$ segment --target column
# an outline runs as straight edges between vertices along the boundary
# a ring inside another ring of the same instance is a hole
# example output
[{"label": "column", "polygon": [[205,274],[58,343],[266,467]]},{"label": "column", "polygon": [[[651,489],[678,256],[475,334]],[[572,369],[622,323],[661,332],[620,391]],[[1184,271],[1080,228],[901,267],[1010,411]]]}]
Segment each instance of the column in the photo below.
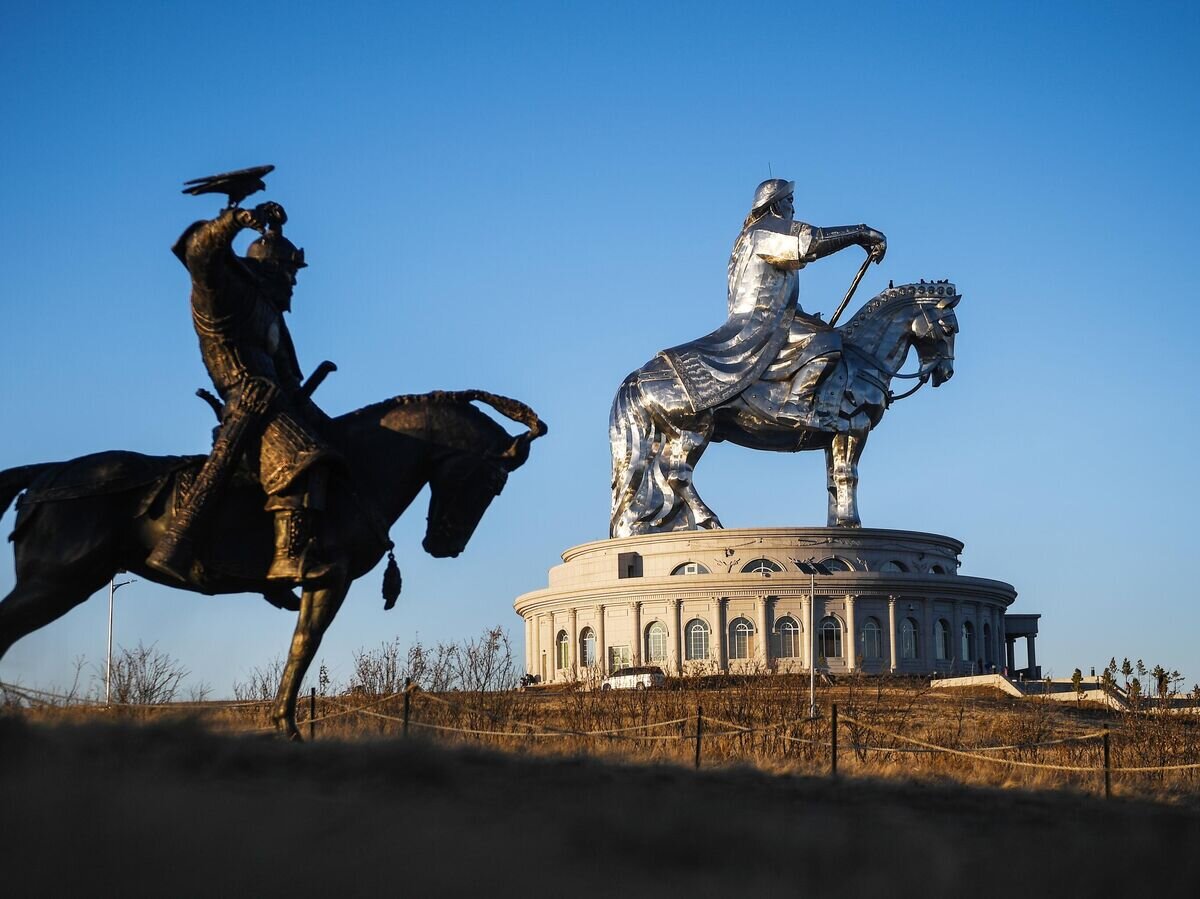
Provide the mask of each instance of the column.
[{"label": "column", "polygon": [[532,640],[532,616],[524,619],[525,631],[525,639],[524,643],[525,653],[525,663],[526,673],[530,673],[533,671],[532,664],[533,649]]},{"label": "column", "polygon": [[541,663],[541,640],[542,616],[536,613],[533,617],[533,666],[530,670],[540,678],[542,674]]},{"label": "column", "polygon": [[801,595],[801,628],[806,637],[802,658],[802,661],[806,667],[811,667],[815,654],[814,650],[815,644],[815,624],[812,612],[812,597],[808,595]]},{"label": "column", "polygon": [[936,635],[935,625],[936,613],[933,599],[926,596],[923,600],[924,616],[924,641],[925,649],[923,657],[927,663],[928,670],[932,671],[936,670],[937,658]]},{"label": "column", "polygon": [[1015,664],[1015,648],[1016,636],[1011,636],[1005,635],[1006,651],[1006,666],[1008,670],[1008,676],[1011,678],[1015,676],[1016,665]]},{"label": "column", "polygon": [[980,612],[980,604],[977,600],[973,605],[974,618],[975,648],[976,664],[973,669],[980,674],[985,673],[984,662],[983,639],[984,639],[982,618]]},{"label": "column", "polygon": [[633,629],[633,637],[631,643],[631,664],[636,666],[641,664],[642,650],[641,610],[640,601],[633,601],[630,605]]},{"label": "column", "polygon": [[683,672],[683,644],[682,621],[682,600],[675,598],[672,602],[673,608],[673,623],[672,630],[674,653],[674,674],[681,676]]},{"label": "column", "polygon": [[889,652],[890,670],[893,674],[898,670],[897,649],[897,626],[896,611],[897,597],[889,594],[888,601],[889,633]]},{"label": "column", "polygon": [[856,644],[857,633],[855,623],[855,599],[853,595],[847,594],[845,598],[846,626],[848,632],[844,650],[845,654],[845,660],[848,670],[854,671],[857,663]]},{"label": "column", "polygon": [[951,674],[957,674],[962,672],[961,658],[962,654],[962,623],[961,602],[957,600],[952,600],[952,615],[951,658],[956,660],[951,670]]},{"label": "column", "polygon": [[755,623],[758,634],[757,658],[765,666],[770,666],[769,637],[769,627],[767,619],[767,596],[757,596],[757,619]]},{"label": "column", "polygon": [[717,600],[717,619],[715,628],[717,643],[716,661],[721,672],[727,670],[728,664],[726,647],[727,627],[726,620],[728,599],[720,596]]},{"label": "column", "polygon": [[1027,653],[1028,659],[1029,677],[1033,678],[1037,676],[1037,669],[1035,646],[1035,635],[1029,635],[1026,637],[1027,645]]},{"label": "column", "polygon": [[577,611],[573,606],[569,609],[568,624],[568,670],[570,679],[576,679],[578,670],[578,644]]},{"label": "column", "polygon": [[605,631],[605,605],[601,604],[597,607],[598,615],[598,620],[596,629],[598,660],[602,672],[606,675],[609,673],[607,650]]}]

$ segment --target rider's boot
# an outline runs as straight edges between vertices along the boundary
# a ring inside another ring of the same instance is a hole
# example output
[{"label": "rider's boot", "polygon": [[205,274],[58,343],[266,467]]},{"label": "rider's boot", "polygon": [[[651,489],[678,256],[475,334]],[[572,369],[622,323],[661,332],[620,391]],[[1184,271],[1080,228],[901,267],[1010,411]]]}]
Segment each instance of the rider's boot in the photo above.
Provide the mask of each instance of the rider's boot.
[{"label": "rider's boot", "polygon": [[317,537],[317,519],[320,513],[310,509],[283,509],[275,511],[275,548],[274,557],[266,577],[269,582],[314,586],[327,581],[342,573],[344,564],[339,560],[327,558],[323,552]]}]

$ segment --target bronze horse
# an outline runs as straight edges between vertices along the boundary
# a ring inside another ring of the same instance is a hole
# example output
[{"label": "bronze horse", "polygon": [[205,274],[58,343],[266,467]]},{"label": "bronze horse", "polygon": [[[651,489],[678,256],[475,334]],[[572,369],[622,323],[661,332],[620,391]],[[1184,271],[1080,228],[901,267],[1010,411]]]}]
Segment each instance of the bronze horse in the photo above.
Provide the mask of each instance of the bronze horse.
[{"label": "bronze horse", "polygon": [[[175,580],[146,566],[144,561],[172,519],[178,491],[199,468],[204,457],[153,457],[122,451],[105,452],[63,462],[30,465],[0,472],[0,515],[22,490],[14,532],[16,585],[0,604],[0,657],[20,638],[50,623],[92,595],[122,569],[165,585],[206,594],[261,592],[273,604],[300,612],[272,713],[274,724],[293,740],[299,737],[295,719],[297,695],[303,678],[352,581],[374,568],[391,546],[386,533],[426,484],[430,486],[429,518],[423,546],[433,557],[455,557],[463,550],[493,498],[501,492],[509,473],[526,462],[531,441],[546,433],[546,425],[524,404],[480,390],[395,397],[328,421],[328,436],[346,460],[343,489],[331,491],[327,522],[349,553],[344,577],[304,591],[299,599],[263,579],[272,557],[272,527],[258,482],[248,475],[234,480],[208,532],[208,551],[184,580]],[[480,400],[529,429],[515,438],[470,403]]]}]

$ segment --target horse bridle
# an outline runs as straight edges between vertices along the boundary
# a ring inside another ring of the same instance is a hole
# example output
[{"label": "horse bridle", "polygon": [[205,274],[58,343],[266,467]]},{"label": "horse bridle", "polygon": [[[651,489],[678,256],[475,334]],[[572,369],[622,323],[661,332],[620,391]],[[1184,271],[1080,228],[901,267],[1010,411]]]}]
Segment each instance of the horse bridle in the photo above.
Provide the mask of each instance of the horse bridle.
[{"label": "horse bridle", "polygon": [[920,379],[918,383],[911,389],[901,394],[893,394],[890,389],[887,390],[888,404],[911,396],[925,384],[936,367],[944,362],[955,360],[953,355],[943,356],[920,367],[915,373],[903,373],[898,369],[892,370],[878,358],[855,345],[847,342],[843,347],[857,355],[875,369],[886,376],[888,380],[893,378],[908,379]]}]

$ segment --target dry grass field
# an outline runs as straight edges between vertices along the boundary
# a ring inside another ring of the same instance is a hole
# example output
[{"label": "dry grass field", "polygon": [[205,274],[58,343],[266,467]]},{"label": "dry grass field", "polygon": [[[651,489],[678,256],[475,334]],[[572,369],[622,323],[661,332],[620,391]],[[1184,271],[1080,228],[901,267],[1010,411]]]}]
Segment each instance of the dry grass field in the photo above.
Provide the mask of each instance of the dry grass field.
[{"label": "dry grass field", "polygon": [[[929,690],[926,681],[855,679],[818,687],[819,719],[808,721],[808,683],[802,676],[675,681],[670,689],[646,691],[563,691],[413,692],[409,699],[408,737],[442,745],[496,749],[522,756],[586,756],[624,762],[694,765],[697,711],[702,714],[701,766],[748,765],[773,774],[825,775],[830,771],[830,710],[836,703],[840,716],[838,765],[841,775],[927,783],[948,782],[988,787],[1046,789],[1102,795],[1103,729],[1109,729],[1112,795],[1200,806],[1200,715],[1160,713],[1150,701],[1137,712],[1115,712],[1097,705],[1034,698],[1016,699],[992,690],[959,691]],[[207,728],[226,733],[269,732],[268,703],[213,703],[117,707],[32,705],[14,710],[27,719],[46,723],[133,720],[147,722],[190,717]],[[404,695],[361,693],[316,698],[316,740],[398,737],[404,733]],[[301,708],[302,732],[309,734],[307,696]],[[955,750],[958,754],[932,750],[929,746]],[[1128,773],[1129,768],[1164,769]]]},{"label": "dry grass field", "polygon": [[[659,896],[797,895],[987,896],[1192,895],[1200,873],[1200,815],[1194,806],[1118,798],[1108,801],[1066,790],[1041,791],[963,786],[945,772],[916,779],[849,763],[849,778],[794,774],[714,758],[701,772],[669,760],[645,763],[573,755],[571,749],[505,752],[440,740],[380,738],[359,726],[335,738],[331,718],[311,743],[291,744],[269,737],[218,733],[214,722],[51,724],[12,714],[0,717],[0,802],[4,823],[0,845],[5,897],[66,895],[175,896],[375,895],[426,896],[652,895]],[[728,716],[737,708],[736,693],[704,696]],[[566,717],[578,697],[536,697]],[[957,728],[951,705],[932,727]],[[662,695],[618,699],[635,704],[674,700]],[[771,769],[793,768],[793,760],[781,759]]]}]

